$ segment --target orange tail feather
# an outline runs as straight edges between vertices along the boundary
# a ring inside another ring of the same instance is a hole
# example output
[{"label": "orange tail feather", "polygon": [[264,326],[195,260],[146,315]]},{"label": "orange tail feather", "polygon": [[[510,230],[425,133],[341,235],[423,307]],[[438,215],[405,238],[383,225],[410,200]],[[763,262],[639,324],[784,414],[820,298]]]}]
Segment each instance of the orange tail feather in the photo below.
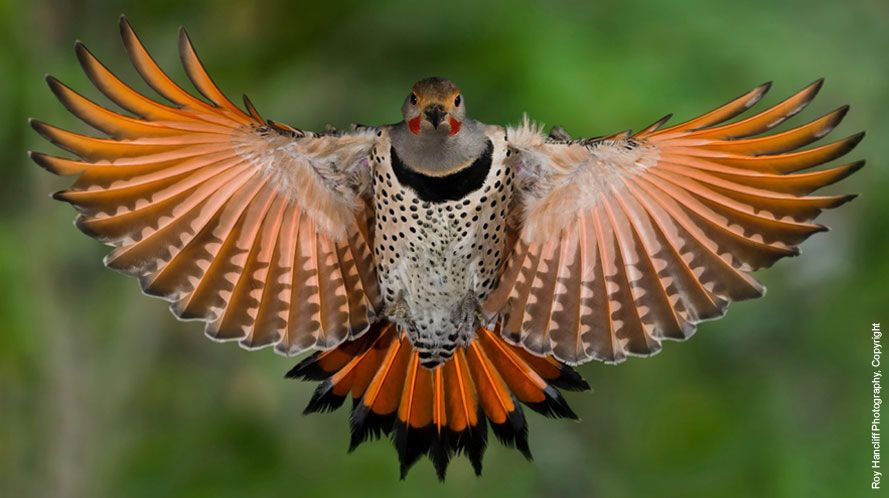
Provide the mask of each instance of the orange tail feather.
[{"label": "orange tail feather", "polygon": [[448,463],[454,455],[465,453],[478,475],[481,471],[483,454],[486,447],[488,425],[503,444],[517,449],[530,460],[531,456],[527,440],[527,425],[519,402],[549,417],[577,418],[557,389],[586,390],[590,387],[573,369],[552,359],[534,356],[523,349],[506,343],[497,330],[480,329],[475,339],[437,369],[429,370],[421,366],[417,355],[404,335],[391,323],[379,322],[360,338],[325,352],[317,353],[302,361],[288,373],[288,377],[322,381],[306,408],[305,413],[336,410],[350,393],[353,400],[350,451],[365,441],[386,434],[392,439],[399,456],[402,478],[416,461],[425,454],[431,459],[440,479],[444,479]]}]

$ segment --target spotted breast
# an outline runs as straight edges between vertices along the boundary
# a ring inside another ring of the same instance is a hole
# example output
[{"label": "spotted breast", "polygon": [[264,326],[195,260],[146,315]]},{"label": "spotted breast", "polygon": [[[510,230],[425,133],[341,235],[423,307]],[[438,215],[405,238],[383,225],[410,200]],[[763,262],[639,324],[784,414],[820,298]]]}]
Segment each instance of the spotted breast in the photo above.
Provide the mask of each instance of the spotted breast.
[{"label": "spotted breast", "polygon": [[487,146],[483,153],[464,169],[443,177],[428,176],[406,169],[384,131],[372,152],[371,167],[373,172],[372,189],[376,212],[374,254],[384,305],[384,313],[403,330],[418,353],[422,365],[432,369],[450,358],[457,347],[473,337],[480,324],[479,304],[493,288],[505,257],[508,210],[513,197],[514,171],[506,165],[507,148],[503,128],[489,126],[487,134]]}]

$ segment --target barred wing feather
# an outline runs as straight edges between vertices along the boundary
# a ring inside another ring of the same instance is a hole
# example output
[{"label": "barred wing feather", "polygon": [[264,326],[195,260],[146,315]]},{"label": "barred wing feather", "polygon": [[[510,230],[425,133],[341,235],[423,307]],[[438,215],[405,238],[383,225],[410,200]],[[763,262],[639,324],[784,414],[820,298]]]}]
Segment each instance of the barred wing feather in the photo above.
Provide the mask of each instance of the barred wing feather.
[{"label": "barred wing feather", "polygon": [[173,105],[161,103],[136,92],[113,75],[80,43],[75,52],[89,78],[106,97],[133,115],[122,114],[96,104],[49,76],[48,82],[53,92],[72,113],[110,138],[99,138],[77,134],[34,120],[31,125],[45,138],[80,158],[70,159],[32,152],[33,160],[56,175],[78,175],[72,187],[54,195],[78,209],[76,224],[85,233],[115,248],[105,257],[105,265],[138,278],[145,293],[167,299],[178,318],[206,321],[206,335],[218,340],[236,340],[249,349],[273,345],[279,353],[294,354],[310,348],[329,349],[364,332],[375,318],[379,296],[369,243],[372,212],[360,192],[367,173],[366,158],[377,134],[371,128],[346,134],[320,135],[264,121],[245,97],[246,113],[230,102],[207,75],[184,31],[180,33],[180,53],[188,77],[207,102],[183,90],[158,67],[124,18],[120,30],[131,61],[149,86]]},{"label": "barred wing feather", "polygon": [[750,273],[798,252],[798,245],[812,234],[827,229],[813,221],[822,210],[837,207],[855,196],[810,194],[860,169],[864,161],[801,173],[846,154],[861,140],[863,133],[813,148],[798,150],[822,138],[838,124],[846,112],[845,106],[802,126],[778,133],[762,135],[806,107],[821,86],[820,80],[782,102],[751,117],[726,123],[754,105],[769,88],[765,84],[709,113],[677,125],[660,129],[667,117],[637,133],[582,140],[548,138],[528,121],[508,131],[512,160],[522,182],[517,217],[520,221],[519,236],[496,289],[483,305],[487,313],[502,315],[504,338],[537,354],[550,355],[573,365],[594,359],[617,363],[632,355],[651,355],[659,350],[664,339],[683,340],[691,335],[700,321],[721,317],[731,302],[761,296],[765,289]]}]

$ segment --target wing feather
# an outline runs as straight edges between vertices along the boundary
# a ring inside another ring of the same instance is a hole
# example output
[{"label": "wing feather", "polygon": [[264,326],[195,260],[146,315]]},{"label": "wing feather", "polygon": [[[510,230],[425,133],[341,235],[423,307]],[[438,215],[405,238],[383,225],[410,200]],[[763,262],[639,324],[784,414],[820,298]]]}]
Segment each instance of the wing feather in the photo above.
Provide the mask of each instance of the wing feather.
[{"label": "wing feather", "polygon": [[219,340],[244,340],[250,332],[250,325],[255,318],[259,297],[254,291],[262,289],[267,268],[262,267],[267,263],[272,248],[263,235],[266,231],[276,236],[283,205],[281,199],[266,195],[261,204],[261,209],[254,209],[251,213],[251,218],[245,221],[246,230],[242,232],[237,244],[241,252],[235,261],[243,270],[234,274],[234,287],[228,300],[223,303],[218,318],[208,325],[206,332],[210,337]]},{"label": "wing feather", "polygon": [[848,110],[847,105],[788,131],[759,136],[804,109],[822,86],[819,80],[778,104],[755,115],[726,124],[759,101],[770,86],[765,84],[702,116],[663,129],[664,118],[633,135],[624,132],[596,139],[550,140],[528,121],[508,131],[508,142],[516,153],[509,159],[523,181],[518,200],[520,234],[497,287],[482,306],[486,313],[503,317],[502,335],[509,341],[539,355],[551,355],[572,365],[596,358],[610,363],[658,352],[664,339],[682,340],[692,335],[699,321],[721,317],[731,302],[761,296],[765,289],[749,273],[773,265],[778,259],[799,254],[798,244],[827,228],[813,221],[821,211],[846,203],[855,196],[810,194],[859,170],[863,162],[800,173],[847,154],[863,137],[861,133],[827,144],[800,150],[824,137],[838,125]]},{"label": "wing feather", "polygon": [[[739,121],[714,127],[704,130],[699,130],[696,134],[696,138],[736,139],[761,134],[777,126],[806,108],[818,93],[823,84],[823,79],[819,79],[780,103],[757,114]],[[652,135],[665,134],[675,129],[667,128]]]},{"label": "wing feather", "polygon": [[151,57],[125,18],[121,20],[121,34],[130,59],[146,83],[172,105],[144,96],[117,78],[79,42],[75,52],[91,82],[108,98],[135,117],[107,109],[51,77],[46,78],[51,90],[68,110],[108,138],[85,136],[32,119],[32,127],[49,141],[79,157],[75,160],[32,152],[33,160],[54,174],[79,175],[72,187],[54,195],[78,209],[77,227],[89,235],[115,248],[105,257],[105,265],[139,279],[144,292],[171,301],[171,309],[179,318],[205,321],[205,334],[216,340],[238,340],[246,349],[273,345],[283,354],[295,354],[309,348],[327,349],[365,332],[374,318],[380,302],[367,225],[374,215],[358,186],[365,182],[367,157],[375,141],[376,129],[362,129],[352,133],[324,135],[268,125],[245,97],[247,113],[233,104],[212,81],[185,32],[180,32],[180,54],[186,75],[207,102],[178,86]]},{"label": "wing feather", "polygon": [[639,298],[644,304],[648,313],[646,325],[651,328],[650,333],[657,338],[683,338],[689,333],[689,323],[687,306],[678,299],[671,299],[672,279],[665,271],[667,264],[663,255],[664,248],[650,236],[653,235],[650,225],[644,222],[644,213],[639,212],[641,208],[630,199],[625,192],[616,192],[615,201],[626,221],[624,225],[625,255],[627,259],[635,259],[639,274],[638,285],[643,293]]}]

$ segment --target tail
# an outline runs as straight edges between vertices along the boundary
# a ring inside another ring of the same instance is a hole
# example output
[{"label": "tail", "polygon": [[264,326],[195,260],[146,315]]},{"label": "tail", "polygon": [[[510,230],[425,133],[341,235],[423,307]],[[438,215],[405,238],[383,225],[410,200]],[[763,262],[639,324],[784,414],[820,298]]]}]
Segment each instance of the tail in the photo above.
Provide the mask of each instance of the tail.
[{"label": "tail", "polygon": [[481,473],[483,455],[487,442],[487,425],[504,445],[514,447],[530,460],[531,456],[527,439],[527,425],[519,402],[549,417],[577,418],[557,389],[588,390],[589,386],[573,369],[548,357],[538,357],[505,342],[497,330],[480,329],[475,340],[457,350],[453,357],[434,370],[422,367],[417,353],[406,338],[390,322],[379,322],[359,338],[333,349],[310,356],[294,367],[286,377],[321,381],[304,412],[335,411],[351,392],[352,400],[350,452],[366,440],[386,434],[391,438],[399,455],[401,479],[423,454],[430,457],[440,480],[444,479],[448,463],[453,456],[463,453],[468,457],[477,475]]}]

